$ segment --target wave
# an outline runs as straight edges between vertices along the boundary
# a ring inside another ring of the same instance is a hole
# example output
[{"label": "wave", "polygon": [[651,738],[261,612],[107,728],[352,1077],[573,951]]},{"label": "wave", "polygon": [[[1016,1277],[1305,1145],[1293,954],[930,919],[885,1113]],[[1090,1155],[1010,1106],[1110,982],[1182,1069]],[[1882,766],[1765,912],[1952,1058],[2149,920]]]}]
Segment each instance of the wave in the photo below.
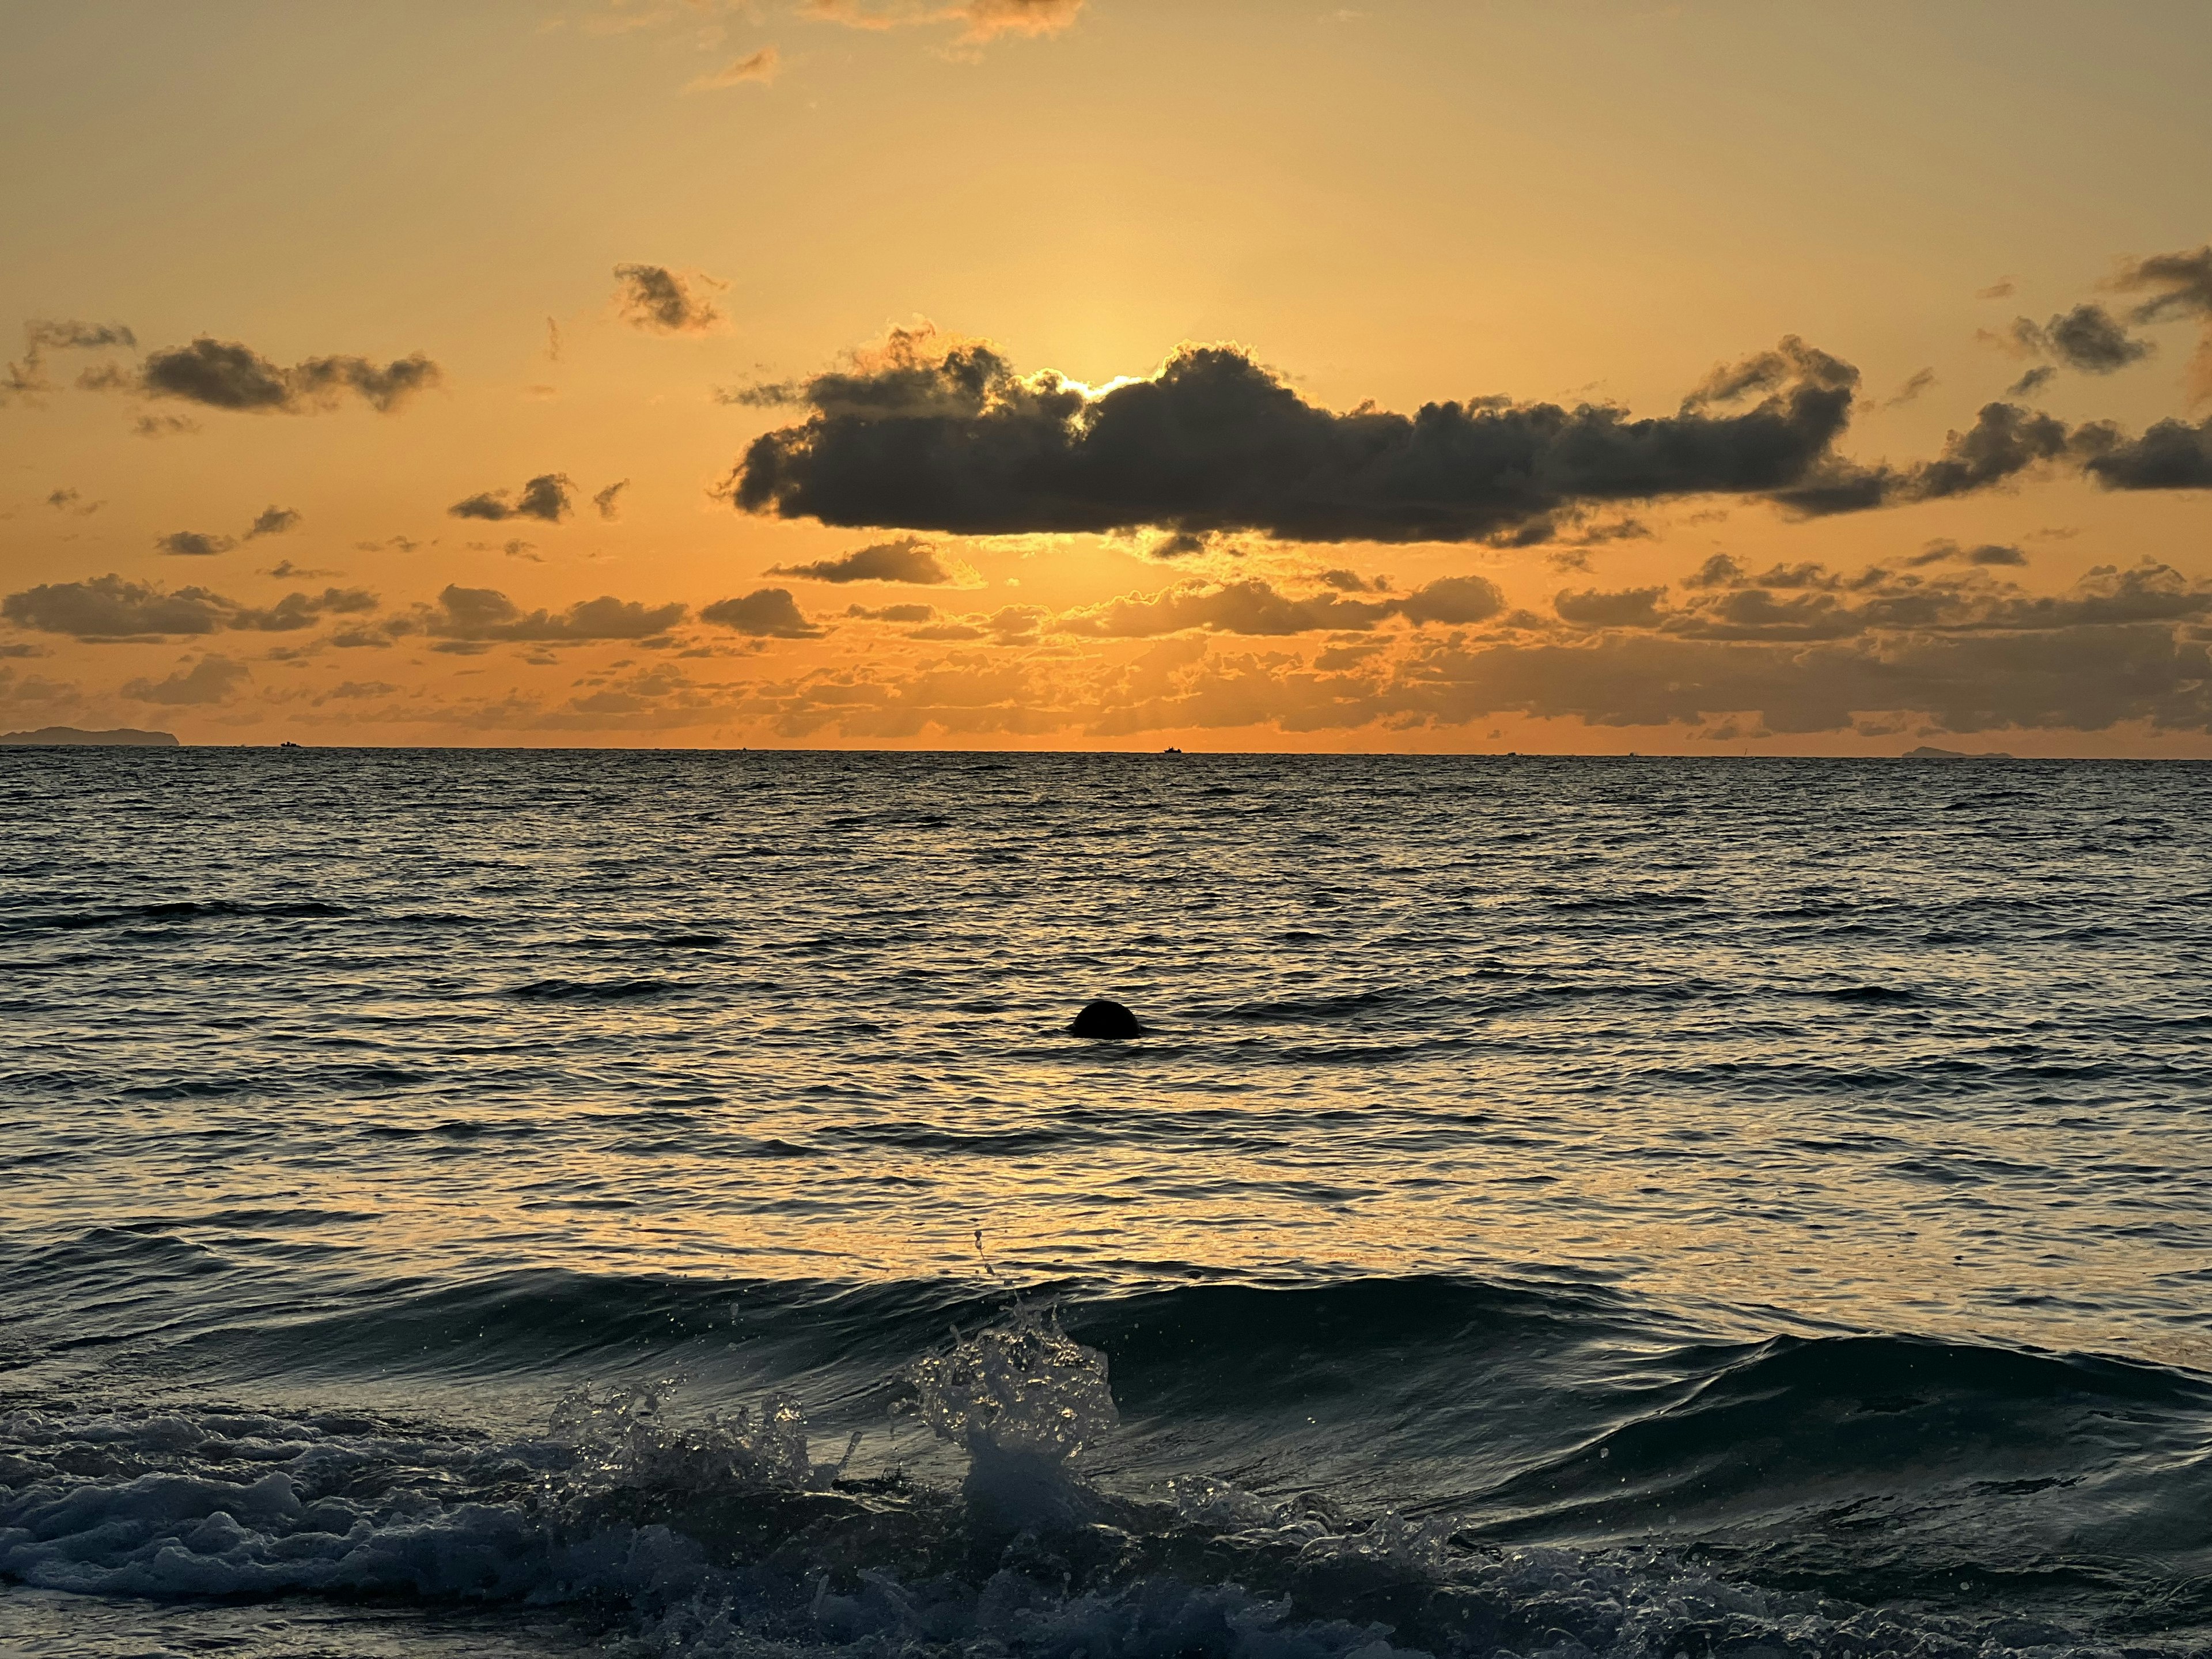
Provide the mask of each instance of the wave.
[{"label": "wave", "polygon": [[[2122,1632],[2136,1653],[2186,1652],[2212,1601],[2185,1574],[2154,1583],[2089,1553],[1939,1589],[1936,1561],[1878,1609],[1738,1545],[1618,1540],[1575,1545],[1512,1540],[1452,1509],[1358,1510],[1312,1491],[1273,1493],[1185,1470],[1140,1486],[1110,1480],[1091,1448],[1115,1437],[1147,1390],[1047,1316],[1024,1310],[901,1366],[887,1383],[894,1402],[963,1467],[942,1482],[857,1462],[858,1436],[823,1443],[790,1395],[689,1416],[652,1387],[580,1389],[560,1401],[542,1431],[506,1438],[374,1416],[212,1411],[27,1412],[0,1415],[0,1574],[34,1588],[108,1595],[265,1597],[305,1593],[565,1609],[599,1632],[671,1655],[965,1653],[1060,1659],[1387,1659],[1392,1653],[1638,1659],[1729,1654],[1832,1659],[1895,1651],[1949,1659],[2112,1653]],[[1671,1412],[1625,1425],[1580,1460],[1526,1477],[1574,1485],[1616,1459],[1680,1464],[1668,1436],[1687,1430],[1709,1463],[1719,1448],[1785,1427],[1783,1400],[1838,1401],[1889,1425],[1960,1390],[2038,1401],[2085,1394],[2148,1409],[2202,1402],[2202,1385],[2142,1367],[1848,1338],[1735,1350]],[[1437,1329],[1437,1307],[1405,1285],[1367,1299],[1399,1341]],[[1473,1291],[1449,1313],[1551,1318],[1543,1297]],[[1200,1328],[1162,1331],[1159,1306],[1119,1312],[1170,1347]],[[2106,1596],[2099,1620],[2060,1594],[2087,1584]],[[1911,1395],[1864,1393],[1894,1384],[1902,1364]],[[1328,1346],[1284,1325],[1279,1341]]]}]

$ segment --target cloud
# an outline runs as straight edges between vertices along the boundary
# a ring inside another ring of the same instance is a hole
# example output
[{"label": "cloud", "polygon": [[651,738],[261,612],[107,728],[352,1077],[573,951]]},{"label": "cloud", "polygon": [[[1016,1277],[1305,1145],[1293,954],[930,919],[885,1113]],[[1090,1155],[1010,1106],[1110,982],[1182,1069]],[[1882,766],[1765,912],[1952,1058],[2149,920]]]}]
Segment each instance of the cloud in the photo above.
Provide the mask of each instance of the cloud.
[{"label": "cloud", "polygon": [[155,544],[158,550],[167,555],[190,556],[206,556],[218,555],[232,550],[237,544],[231,537],[179,530],[156,538]]},{"label": "cloud", "polygon": [[[2109,374],[2151,356],[2155,349],[2154,343],[2129,337],[2123,323],[2099,304],[2082,303],[2039,325],[2027,317],[2017,317],[2003,332],[1982,331],[1980,337],[2019,356],[2051,358],[2057,365],[2094,374]],[[2053,378],[2055,370],[2048,365],[2028,371],[2008,393],[2018,397],[2039,390]]]},{"label": "cloud", "polygon": [[1932,367],[1923,368],[1913,374],[1884,404],[1884,408],[1896,408],[1912,403],[1922,394],[1937,384],[1938,378],[1936,370]]},{"label": "cloud", "polygon": [[780,52],[772,44],[725,65],[721,70],[694,79],[685,89],[696,91],[721,89],[750,83],[765,85],[774,82],[781,70]]},{"label": "cloud", "polygon": [[2107,489],[2136,490],[2212,488],[2212,417],[2194,426],[2173,418],[2158,422],[2137,438],[2127,441],[2109,425],[2084,429],[2087,443],[2094,451],[2085,463],[2085,470]]},{"label": "cloud", "polygon": [[1967,548],[1947,538],[1930,542],[1922,552],[1902,561],[1909,569],[1948,562],[1987,568],[1998,567],[2025,567],[2029,562],[2025,553],[2017,547],[2003,544],[1986,544]]},{"label": "cloud", "polygon": [[135,349],[137,340],[132,330],[120,324],[89,325],[74,319],[33,321],[25,325],[26,341],[35,349],[96,349],[118,347]]},{"label": "cloud", "polygon": [[417,392],[441,383],[441,368],[420,353],[380,367],[364,357],[344,356],[309,358],[287,369],[241,344],[201,336],[188,346],[150,353],[141,368],[135,388],[149,396],[179,399],[213,409],[255,413],[308,413],[333,407],[343,393],[351,392],[380,412],[393,412]]},{"label": "cloud", "polygon": [[695,276],[689,283],[664,266],[626,263],[613,268],[619,284],[615,300],[620,313],[635,326],[650,331],[666,333],[698,333],[710,331],[721,319],[721,314],[698,290],[701,287],[726,287],[709,277]]},{"label": "cloud", "polygon": [[[1586,627],[1651,629],[1678,636],[1726,641],[1841,640],[1888,634],[2057,633],[2084,629],[2200,623],[2212,618],[2212,581],[2191,580],[2169,566],[2148,560],[2130,568],[2099,566],[2060,595],[2035,595],[1990,571],[2026,563],[2017,550],[1994,544],[1970,550],[1937,542],[1898,572],[1877,564],[1851,576],[1809,562],[1752,574],[1725,556],[1716,556],[1680,583],[1687,597],[1679,607],[1663,605],[1664,588],[1561,594],[1555,606],[1562,619]],[[1964,564],[1963,573],[1922,576],[1911,572],[1938,562]]]},{"label": "cloud", "polygon": [[[1364,406],[1344,415],[1315,406],[1237,347],[1183,347],[1152,377],[1096,392],[1050,372],[1020,378],[991,346],[899,332],[877,353],[793,388],[755,388],[755,398],[788,392],[813,410],[805,422],[769,432],[753,441],[726,487],[744,510],[842,525],[978,534],[1121,530],[1155,526],[1194,534],[1245,529],[1286,540],[1462,541],[1490,538],[1597,503],[1707,494],[1768,495],[1842,467],[1830,450],[1850,415],[1857,371],[1796,339],[1711,375],[1674,416],[1634,420],[1614,408],[1480,401],[1426,404],[1412,417]],[[1756,406],[1730,414],[1714,410],[1756,395]]]},{"label": "cloud", "polygon": [[8,595],[0,604],[0,616],[21,628],[66,635],[90,642],[112,642],[180,635],[202,635],[228,629],[286,633],[310,627],[327,615],[353,615],[375,610],[377,599],[365,590],[327,588],[319,596],[294,592],[266,608],[251,606],[199,586],[171,590],[111,574],[82,581],[46,584]]},{"label": "cloud", "polygon": [[902,604],[872,608],[855,605],[848,606],[843,614],[849,618],[908,624],[929,623],[938,615],[934,607],[927,604]]},{"label": "cloud", "polygon": [[721,625],[749,636],[794,639],[818,637],[823,630],[808,623],[787,589],[763,587],[745,595],[720,600],[705,606],[699,614],[702,621]]},{"label": "cloud", "polygon": [[1988,489],[2010,480],[2038,465],[2068,456],[2075,435],[2057,419],[2008,404],[1995,401],[1981,409],[1972,428],[1950,433],[1937,459],[1894,469],[1887,463],[1869,466],[1832,460],[1801,483],[1773,492],[1773,500],[1802,516],[1818,516],[1942,499]]},{"label": "cloud", "polygon": [[1326,586],[1340,592],[1354,593],[1389,592],[1390,584],[1385,577],[1363,577],[1352,570],[1343,568],[1331,568],[1320,571],[1315,579]]},{"label": "cloud", "polygon": [[835,583],[875,581],[927,585],[948,584],[957,580],[957,574],[940,562],[934,550],[920,537],[907,537],[862,547],[840,557],[794,566],[771,568],[767,574]]},{"label": "cloud", "polygon": [[119,324],[90,325],[76,320],[33,319],[23,324],[24,349],[22,357],[0,367],[0,405],[19,398],[32,401],[54,388],[45,374],[44,355],[50,350],[91,350],[114,348],[135,348],[136,339],[131,329]]},{"label": "cloud", "polygon": [[224,702],[252,676],[245,665],[219,655],[205,655],[189,669],[179,668],[159,682],[135,678],[122,687],[122,696],[134,701],[173,706],[204,706]]},{"label": "cloud", "polygon": [[249,529],[245,532],[244,539],[248,541],[263,537],[288,533],[301,522],[302,515],[296,510],[280,507],[272,505],[258,514]]},{"label": "cloud", "polygon": [[860,28],[880,30],[921,24],[960,23],[963,40],[980,44],[1001,34],[1047,35],[1072,27],[1083,9],[1085,0],[955,0],[950,4],[939,0],[804,0],[802,15]]},{"label": "cloud", "polygon": [[1368,600],[1349,599],[1334,587],[1303,598],[1284,594],[1265,580],[1249,579],[1211,586],[1193,583],[1147,596],[1128,596],[1064,614],[1053,623],[1049,631],[1068,636],[1120,639],[1152,638],[1193,629],[1249,635],[1283,636],[1316,632],[1358,632],[1370,629],[1389,617],[1402,616],[1418,626],[1430,622],[1460,626],[1486,621],[1504,610],[1505,600],[1497,586],[1484,577],[1470,575],[1440,579],[1401,598]]},{"label": "cloud", "polygon": [[81,517],[97,513],[105,503],[101,501],[85,501],[78,490],[66,487],[55,489],[45,498],[48,506],[57,511],[70,511]]},{"label": "cloud", "polygon": [[1553,600],[1555,612],[1564,621],[1586,628],[1656,626],[1659,607],[1668,591],[1664,586],[1609,592],[1560,590]]},{"label": "cloud", "polygon": [[1976,297],[1986,300],[2010,297],[2016,290],[2016,283],[2008,276],[1976,291]]},{"label": "cloud", "polygon": [[483,646],[500,642],[568,644],[625,640],[643,641],[660,636],[686,619],[687,607],[679,602],[652,606],[606,595],[574,604],[558,612],[542,609],[526,612],[501,591],[449,585],[440,593],[435,606],[417,606],[413,620],[421,631],[434,639],[465,646]]},{"label": "cloud", "polygon": [[2137,323],[2153,323],[2177,317],[2194,317],[2200,324],[2200,338],[2191,364],[2187,382],[2192,404],[2212,397],[2212,244],[2197,250],[2163,254],[2124,264],[2112,285],[2123,291],[2149,292],[2153,296],[2136,306],[2130,317]]},{"label": "cloud", "polygon": [[560,523],[571,510],[573,483],[565,473],[539,475],[528,480],[516,498],[505,490],[482,492],[467,497],[448,507],[449,514],[459,518],[497,521],[520,517],[534,518],[549,523]]},{"label": "cloud", "polygon": [[619,497],[629,484],[629,479],[624,478],[605,487],[594,494],[592,500],[602,520],[611,520],[618,517]]}]

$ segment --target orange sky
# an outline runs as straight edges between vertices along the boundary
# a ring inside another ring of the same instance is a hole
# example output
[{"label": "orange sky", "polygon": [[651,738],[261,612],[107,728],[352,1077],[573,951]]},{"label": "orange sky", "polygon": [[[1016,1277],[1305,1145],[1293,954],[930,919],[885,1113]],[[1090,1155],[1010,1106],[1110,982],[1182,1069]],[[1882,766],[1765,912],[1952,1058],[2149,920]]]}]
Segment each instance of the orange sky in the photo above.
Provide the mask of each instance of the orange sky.
[{"label": "orange sky", "polygon": [[[0,18],[0,328],[21,326],[0,377],[0,727],[144,726],[217,743],[948,746],[1889,753],[1921,743],[2037,754],[2212,755],[2212,437],[2192,358],[2212,321],[2212,15],[2197,4],[1384,3],[1346,8],[1133,0],[661,0],[165,7],[92,1]],[[798,481],[743,511],[731,487],[764,433]],[[1432,466],[1401,416],[1452,399],[1450,453]],[[1792,459],[1764,447],[1833,392],[1844,413]],[[1650,475],[1591,453],[1634,421]],[[1189,343],[1234,348],[1134,393]],[[981,360],[1000,377],[966,404],[958,365]],[[1073,415],[1028,413],[1058,374]],[[1527,466],[1493,451],[1547,431]]]}]

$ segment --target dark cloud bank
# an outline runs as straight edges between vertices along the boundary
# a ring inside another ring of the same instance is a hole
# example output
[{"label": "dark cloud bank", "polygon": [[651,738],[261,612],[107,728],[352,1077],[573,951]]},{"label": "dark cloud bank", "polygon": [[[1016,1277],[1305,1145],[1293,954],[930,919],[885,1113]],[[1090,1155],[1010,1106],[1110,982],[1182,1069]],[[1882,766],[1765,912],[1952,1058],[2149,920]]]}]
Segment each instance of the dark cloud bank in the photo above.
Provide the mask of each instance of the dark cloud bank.
[{"label": "dark cloud bank", "polygon": [[2130,441],[2106,422],[2077,429],[2013,403],[1990,403],[1933,459],[1900,465],[1854,463],[1835,453],[1857,398],[1858,371],[1796,338],[1714,373],[1669,416],[1632,419],[1617,408],[1482,399],[1426,404],[1411,416],[1364,407],[1343,414],[1316,407],[1236,347],[1185,348],[1153,376],[1094,395],[1049,372],[1022,377],[991,347],[902,333],[870,362],[794,385],[755,387],[733,401],[806,405],[809,417],[755,440],[726,486],[744,510],[839,525],[973,534],[1104,532],[1161,526],[1186,537],[1245,530],[1296,542],[1541,541],[1608,504],[1711,494],[1767,498],[1798,516],[1824,515],[1944,498],[1998,486],[2043,465],[2081,465],[2115,489],[2193,487],[2171,454],[2178,439],[2160,428],[2156,465],[2135,454],[2151,437]]}]

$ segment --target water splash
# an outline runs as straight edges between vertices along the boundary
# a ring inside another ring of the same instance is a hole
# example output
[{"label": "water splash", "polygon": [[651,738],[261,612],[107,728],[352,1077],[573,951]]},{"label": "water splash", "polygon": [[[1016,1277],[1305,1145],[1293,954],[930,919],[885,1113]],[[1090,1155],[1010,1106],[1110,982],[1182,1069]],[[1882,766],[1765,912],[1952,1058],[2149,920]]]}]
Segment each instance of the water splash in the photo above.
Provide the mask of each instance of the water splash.
[{"label": "water splash", "polygon": [[1119,1425],[1104,1354],[1067,1338],[1051,1309],[1018,1308],[1008,1322],[959,1341],[951,1352],[919,1360],[906,1375],[915,1393],[909,1407],[943,1438],[968,1453],[970,1466],[963,1486],[973,1522],[982,1534],[1076,1525],[1097,1512],[1096,1497],[1074,1474],[1073,1466],[1085,1448]]}]

